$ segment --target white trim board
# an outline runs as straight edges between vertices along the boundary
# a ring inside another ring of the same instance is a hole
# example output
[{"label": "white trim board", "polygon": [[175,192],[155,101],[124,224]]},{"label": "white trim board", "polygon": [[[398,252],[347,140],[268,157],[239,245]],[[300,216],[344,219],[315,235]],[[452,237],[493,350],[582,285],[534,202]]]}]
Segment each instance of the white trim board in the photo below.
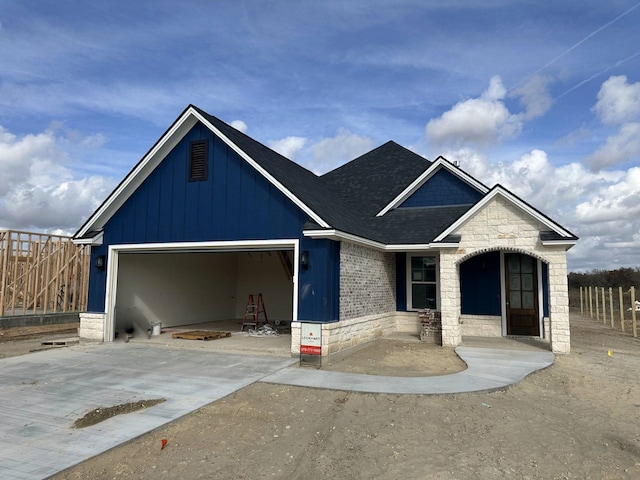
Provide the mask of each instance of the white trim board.
[{"label": "white trim board", "polygon": [[336,241],[345,241],[383,251],[396,252],[418,251],[437,250],[444,248],[456,248],[458,243],[435,242],[422,244],[390,244],[388,245],[335,229],[328,229],[326,230],[307,230],[303,231],[303,236],[311,238],[317,238],[328,239]]}]

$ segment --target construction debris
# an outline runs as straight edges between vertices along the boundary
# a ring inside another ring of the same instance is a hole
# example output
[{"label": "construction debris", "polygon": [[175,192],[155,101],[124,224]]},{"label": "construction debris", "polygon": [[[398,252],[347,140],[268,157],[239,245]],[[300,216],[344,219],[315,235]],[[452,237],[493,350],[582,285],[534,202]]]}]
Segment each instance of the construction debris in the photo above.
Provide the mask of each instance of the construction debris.
[{"label": "construction debris", "polygon": [[172,334],[172,338],[175,339],[200,340],[206,341],[229,337],[231,336],[231,332],[225,331],[187,331],[189,332],[176,333]]},{"label": "construction debris", "polygon": [[263,326],[257,329],[249,329],[248,332],[250,336],[279,336],[278,332],[274,328],[269,325],[263,325]]}]

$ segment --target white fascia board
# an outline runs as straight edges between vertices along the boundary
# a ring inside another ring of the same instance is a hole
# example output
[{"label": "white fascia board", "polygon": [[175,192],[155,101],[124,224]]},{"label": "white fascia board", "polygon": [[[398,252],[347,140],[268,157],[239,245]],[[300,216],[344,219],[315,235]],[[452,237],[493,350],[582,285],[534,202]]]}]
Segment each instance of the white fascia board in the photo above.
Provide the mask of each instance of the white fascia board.
[{"label": "white fascia board", "polygon": [[328,230],[305,230],[303,233],[305,237],[314,238],[320,238],[341,241],[347,241],[369,247],[384,251],[393,252],[420,251],[424,251],[443,248],[454,248],[458,247],[459,243],[437,243],[415,244],[390,244],[388,245],[351,234],[333,229]]},{"label": "white fascia board", "polygon": [[299,239],[277,239],[275,240],[251,240],[229,241],[186,242],[151,243],[135,244],[115,244],[109,246],[109,251],[115,251],[138,252],[142,253],[146,252],[150,253],[172,251],[223,251],[274,250],[297,249]]},{"label": "white fascia board", "polygon": [[443,240],[444,238],[453,233],[476,214],[480,210],[486,206],[489,202],[499,195],[535,219],[563,237],[572,238],[572,234],[530,206],[507,191],[502,186],[497,186],[484,197],[475,205],[470,209],[448,228],[435,238],[436,242]]},{"label": "white fascia board", "polygon": [[193,109],[192,114],[241,157],[260,173],[266,179],[309,216],[319,225],[326,228],[331,226],[326,222],[310,208],[305,204],[269,173],[214,126],[204,117]]},{"label": "white fascia board", "polygon": [[385,251],[394,252],[419,251],[424,251],[429,250],[432,248],[430,244],[393,244],[389,245],[386,245],[384,249]]},{"label": "white fascia board", "polygon": [[103,244],[104,232],[99,232],[98,234],[92,237],[81,238],[77,239],[72,239],[72,243],[78,245],[84,245],[99,246]]},{"label": "white fascia board", "polygon": [[127,176],[98,209],[89,219],[77,234],[78,237],[82,237],[89,231],[103,228],[106,223],[153,171],[156,167],[196,123],[197,119],[193,115],[193,109],[189,108],[185,112]]},{"label": "white fascia board", "polygon": [[542,241],[542,245],[545,246],[567,246],[571,247],[577,244],[577,240],[569,239],[565,240],[550,240]]},{"label": "white fascia board", "polygon": [[481,183],[462,170],[454,166],[447,160],[442,157],[438,157],[436,161],[418,177],[404,190],[379,212],[376,216],[382,216],[391,210],[399,206],[434,175],[439,169],[444,168],[481,192],[485,194],[490,190]]},{"label": "white fascia board", "polygon": [[303,236],[311,238],[321,238],[342,241],[347,241],[380,250],[385,250],[386,246],[382,243],[334,229],[328,229],[326,230],[307,230],[303,231]]}]

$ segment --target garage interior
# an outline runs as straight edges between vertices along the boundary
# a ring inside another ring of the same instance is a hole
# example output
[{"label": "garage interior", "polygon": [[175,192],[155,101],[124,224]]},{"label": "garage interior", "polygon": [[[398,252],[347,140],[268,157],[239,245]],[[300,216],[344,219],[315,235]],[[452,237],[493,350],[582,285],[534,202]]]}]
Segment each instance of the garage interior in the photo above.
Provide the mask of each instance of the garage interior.
[{"label": "garage interior", "polygon": [[233,333],[240,332],[250,293],[257,302],[257,294],[262,294],[265,309],[270,324],[289,324],[293,318],[293,250],[211,251],[119,252],[116,297],[114,313],[114,329],[121,338],[132,329],[135,337],[147,336],[152,324],[161,322],[163,331],[183,327],[195,330],[225,330]]}]

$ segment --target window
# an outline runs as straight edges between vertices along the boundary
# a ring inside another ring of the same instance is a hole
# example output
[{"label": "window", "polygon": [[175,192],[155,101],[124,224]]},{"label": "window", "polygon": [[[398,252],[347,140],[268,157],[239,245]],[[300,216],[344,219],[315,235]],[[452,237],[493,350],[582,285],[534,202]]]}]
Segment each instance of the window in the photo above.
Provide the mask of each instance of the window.
[{"label": "window", "polygon": [[190,143],[189,160],[189,181],[206,181],[208,176],[208,156],[207,141],[195,141]]},{"label": "window", "polygon": [[436,257],[432,256],[410,256],[409,283],[410,281],[409,296],[409,309],[422,309],[426,308],[433,309],[437,309],[438,305],[437,298],[437,266]]}]

